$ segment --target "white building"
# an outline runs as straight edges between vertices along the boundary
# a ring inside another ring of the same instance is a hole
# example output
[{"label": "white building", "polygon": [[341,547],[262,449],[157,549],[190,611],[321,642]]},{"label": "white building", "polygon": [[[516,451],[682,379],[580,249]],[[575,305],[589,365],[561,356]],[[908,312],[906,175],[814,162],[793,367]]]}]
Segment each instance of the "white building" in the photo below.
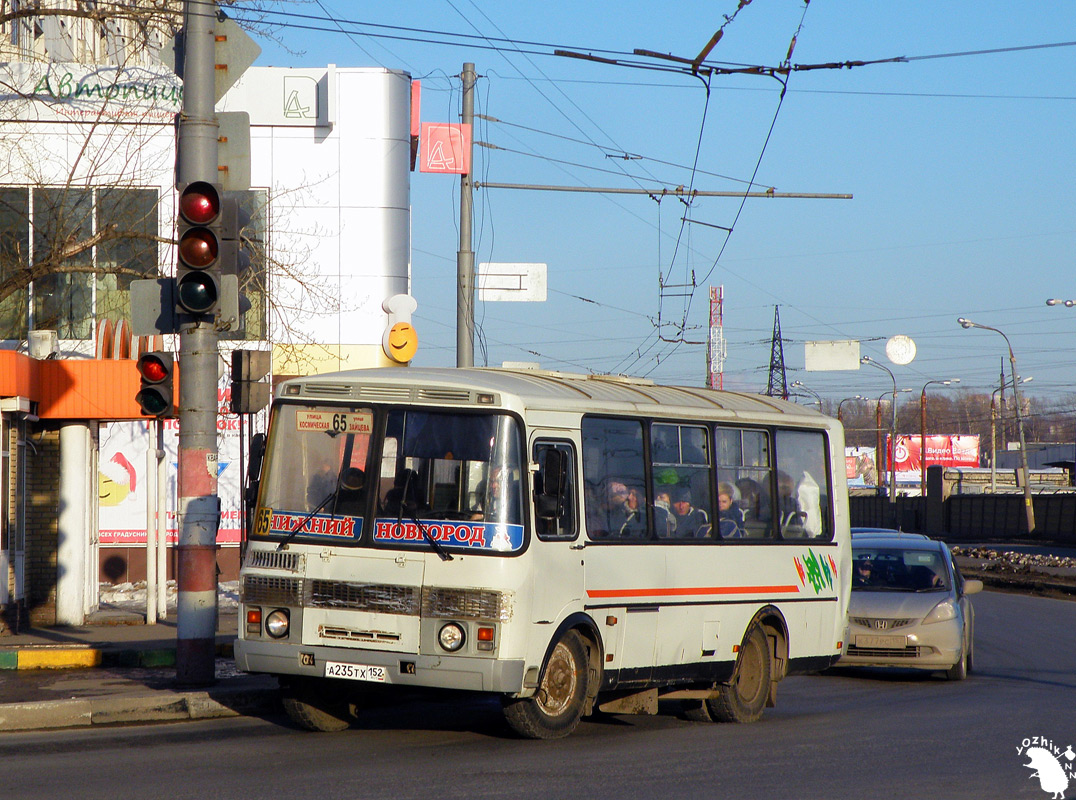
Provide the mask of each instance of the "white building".
[{"label": "white building", "polygon": [[[43,32],[14,22],[1,31],[0,55],[24,54],[27,59],[0,63],[0,108],[0,287],[42,265],[53,266],[0,302],[0,452],[2,456],[0,526],[0,612],[45,610],[34,621],[47,623],[50,607],[67,623],[96,606],[97,579],[132,580],[144,575],[146,457],[150,437],[133,401],[138,382],[133,363],[117,373],[115,361],[138,353],[129,335],[131,279],[173,274],[175,117],[181,106],[182,85],[168,69],[101,53],[69,43],[77,26],[51,26],[54,47],[41,47]],[[251,187],[243,202],[253,217],[246,233],[255,251],[249,272],[240,278],[251,304],[244,331],[222,335],[221,406],[226,409],[228,348],[272,349],[275,375],[391,364],[380,345],[389,319],[382,303],[410,290],[409,173],[411,166],[411,77],[399,71],[329,68],[314,70],[251,68],[218,105],[218,111],[248,111],[251,123]],[[226,575],[236,569],[241,476],[236,417],[221,416],[220,487],[223,511],[218,562]],[[174,476],[175,421],[166,424],[166,447]],[[174,477],[169,480],[168,510],[175,509]],[[55,61],[53,51],[87,61]],[[178,347],[166,336],[153,349]],[[79,370],[53,362],[80,360]]]}]

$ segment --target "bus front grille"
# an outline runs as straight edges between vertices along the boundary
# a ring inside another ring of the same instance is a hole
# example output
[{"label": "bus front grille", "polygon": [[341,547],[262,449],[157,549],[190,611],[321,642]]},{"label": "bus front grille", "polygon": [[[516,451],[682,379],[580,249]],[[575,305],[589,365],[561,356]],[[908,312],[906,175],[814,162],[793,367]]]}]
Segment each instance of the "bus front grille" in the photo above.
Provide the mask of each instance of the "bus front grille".
[{"label": "bus front grille", "polygon": [[318,608],[338,608],[390,614],[415,615],[419,613],[419,591],[417,587],[359,583],[338,582],[326,580],[310,580],[308,584],[306,606]]},{"label": "bus front grille", "polygon": [[250,605],[296,606],[302,605],[303,589],[303,580],[295,578],[283,578],[247,575],[243,580],[240,599],[243,604]]}]

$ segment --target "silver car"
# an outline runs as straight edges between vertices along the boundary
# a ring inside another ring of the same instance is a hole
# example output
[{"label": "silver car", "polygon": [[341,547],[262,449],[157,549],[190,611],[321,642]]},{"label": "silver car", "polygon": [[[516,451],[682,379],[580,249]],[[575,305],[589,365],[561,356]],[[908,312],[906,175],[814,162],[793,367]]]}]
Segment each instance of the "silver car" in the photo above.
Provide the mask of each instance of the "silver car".
[{"label": "silver car", "polygon": [[849,634],[838,666],[901,667],[945,672],[950,680],[963,680],[972,669],[974,652],[974,612],[969,596],[982,590],[982,581],[963,579],[945,543],[922,535],[883,530],[853,530],[852,545],[853,576],[849,615]]}]

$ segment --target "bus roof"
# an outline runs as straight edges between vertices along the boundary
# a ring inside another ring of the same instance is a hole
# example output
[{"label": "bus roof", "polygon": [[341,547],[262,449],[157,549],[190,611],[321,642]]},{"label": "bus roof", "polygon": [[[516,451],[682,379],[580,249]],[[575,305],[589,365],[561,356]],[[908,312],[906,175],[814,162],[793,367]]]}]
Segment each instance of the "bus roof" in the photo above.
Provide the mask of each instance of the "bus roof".
[{"label": "bus roof", "polygon": [[659,385],[647,379],[613,375],[574,374],[535,369],[475,368],[393,368],[389,367],[346,371],[291,379],[278,386],[277,397],[360,402],[408,402],[454,406],[480,404],[479,395],[501,395],[494,404],[511,406],[517,403],[528,409],[561,410],[630,414],[651,414],[660,407],[665,415],[693,416],[698,413],[707,418],[771,416],[774,422],[795,422],[826,426],[833,421],[815,411],[793,403],[764,395],[712,390],[706,388]]}]

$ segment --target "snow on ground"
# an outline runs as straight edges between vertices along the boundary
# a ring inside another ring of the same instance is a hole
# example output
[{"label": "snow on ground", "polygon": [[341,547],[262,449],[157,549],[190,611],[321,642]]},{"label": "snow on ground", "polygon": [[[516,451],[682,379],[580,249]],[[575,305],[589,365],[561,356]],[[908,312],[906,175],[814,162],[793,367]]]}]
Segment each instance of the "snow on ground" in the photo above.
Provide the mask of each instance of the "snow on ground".
[{"label": "snow on ground", "polygon": [[[145,581],[114,584],[103,582],[99,584],[99,601],[102,608],[111,608],[136,611],[144,611],[146,607],[146,585]],[[235,609],[238,605],[239,586],[237,581],[218,582],[218,609]],[[176,581],[168,580],[166,588],[167,607],[174,609],[177,605],[177,588]]]}]

